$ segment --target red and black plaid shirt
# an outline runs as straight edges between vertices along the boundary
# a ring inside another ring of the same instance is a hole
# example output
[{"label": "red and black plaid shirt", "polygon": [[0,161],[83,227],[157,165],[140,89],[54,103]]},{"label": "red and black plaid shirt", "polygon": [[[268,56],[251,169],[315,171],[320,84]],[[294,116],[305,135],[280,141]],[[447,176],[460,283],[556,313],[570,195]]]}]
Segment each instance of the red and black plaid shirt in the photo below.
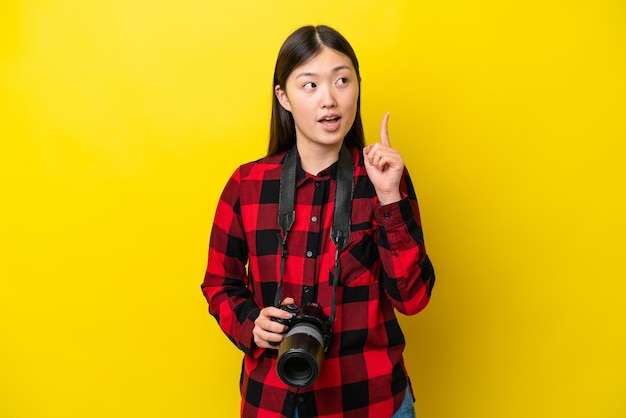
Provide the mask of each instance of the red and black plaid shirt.
[{"label": "red and black plaid shirt", "polygon": [[[280,177],[285,152],[239,167],[229,180],[218,203],[210,240],[208,265],[202,288],[209,305],[209,311],[232,342],[245,353],[241,384],[242,398],[241,413],[243,417],[292,417],[296,406],[300,417],[390,417],[401,404],[408,380],[402,357],[405,341],[393,308],[406,315],[416,314],[427,305],[435,279],[433,268],[425,251],[417,201],[409,176],[406,170],[401,183],[402,201],[384,206],[380,205],[363,164],[362,150],[352,149],[355,170],[350,242],[340,255],[341,275],[337,291],[337,308],[331,344],[325,356],[319,377],[311,387],[299,389],[285,385],[275,371],[277,350],[267,350],[254,346],[252,331],[261,308],[273,305],[278,283],[281,252],[279,241],[278,206]],[[336,182],[336,164],[314,176],[304,172],[298,162],[295,209],[296,217],[287,242],[289,249],[283,280],[282,297],[293,297],[298,306],[317,301],[329,316],[332,294],[335,248],[330,239]]]}]

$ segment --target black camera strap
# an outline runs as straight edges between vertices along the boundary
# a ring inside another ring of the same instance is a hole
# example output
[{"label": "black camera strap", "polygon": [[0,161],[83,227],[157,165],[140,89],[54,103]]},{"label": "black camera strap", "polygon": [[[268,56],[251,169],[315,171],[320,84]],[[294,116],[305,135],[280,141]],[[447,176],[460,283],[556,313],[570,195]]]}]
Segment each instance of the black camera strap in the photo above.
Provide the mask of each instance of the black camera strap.
[{"label": "black camera strap", "polygon": [[[350,227],[351,207],[354,184],[354,170],[352,157],[350,152],[345,145],[341,147],[337,168],[337,184],[335,194],[333,220],[331,231],[331,239],[336,248],[333,281],[333,292],[329,319],[332,325],[335,319],[336,309],[336,289],[338,285],[340,274],[340,253],[347,245],[350,235]],[[278,237],[282,252],[280,265],[279,280],[274,303],[276,307],[280,306],[282,299],[282,292],[283,276],[288,253],[287,242],[287,237],[295,219],[295,204],[297,153],[297,148],[295,145],[285,157],[281,174],[280,185],[278,222],[282,232]]]}]

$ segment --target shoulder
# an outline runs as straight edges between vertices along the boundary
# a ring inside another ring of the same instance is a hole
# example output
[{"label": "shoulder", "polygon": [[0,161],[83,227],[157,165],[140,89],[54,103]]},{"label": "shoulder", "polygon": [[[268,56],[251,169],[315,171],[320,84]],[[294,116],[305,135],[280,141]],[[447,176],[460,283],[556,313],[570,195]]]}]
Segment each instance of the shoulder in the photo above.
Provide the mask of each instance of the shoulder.
[{"label": "shoulder", "polygon": [[280,175],[282,167],[282,162],[286,153],[284,152],[272,156],[268,156],[251,162],[246,163],[238,167],[236,174],[240,181],[260,181],[280,179]]},{"label": "shoulder", "polygon": [[355,169],[358,169],[360,167],[364,167],[363,156],[363,147],[350,147],[347,149],[351,152],[353,159]]},{"label": "shoulder", "polygon": [[266,179],[275,177],[280,179],[280,174],[285,153],[281,153],[273,156],[264,157],[254,161],[248,162],[238,166],[231,174],[228,183],[233,183],[237,184],[248,181],[261,181]]},{"label": "shoulder", "polygon": [[240,165],[231,175],[222,193],[222,200],[230,202],[234,206],[239,206],[254,202],[258,203],[261,194],[273,193],[274,189],[278,190],[282,168],[282,163],[285,153],[272,156],[266,157]]},{"label": "shoulder", "polygon": [[349,148],[352,155],[355,172],[355,177],[367,176],[367,174],[364,163],[363,151],[363,147],[353,147]]},{"label": "shoulder", "polygon": [[[349,148],[352,155],[354,168],[354,180],[353,205],[356,205],[360,202],[367,205],[366,207],[369,207],[369,201],[375,194],[375,190],[369,178],[364,164],[363,151],[363,147],[353,148]],[[366,204],[364,200],[368,200]]]}]

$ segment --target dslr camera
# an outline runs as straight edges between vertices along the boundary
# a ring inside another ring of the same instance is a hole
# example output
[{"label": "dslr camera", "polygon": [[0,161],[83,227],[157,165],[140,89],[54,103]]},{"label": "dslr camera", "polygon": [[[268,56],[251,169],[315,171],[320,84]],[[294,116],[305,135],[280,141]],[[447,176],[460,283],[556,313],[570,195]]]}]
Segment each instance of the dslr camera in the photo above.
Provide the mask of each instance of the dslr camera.
[{"label": "dslr camera", "polygon": [[329,319],[324,314],[320,305],[316,303],[310,303],[298,308],[295,304],[282,305],[278,307],[292,314],[291,319],[273,318],[274,321],[286,325],[288,329],[285,336],[279,347],[276,367],[277,373],[283,382],[290,386],[303,387],[310,385],[318,378],[325,352],[329,347],[332,331],[332,325]]}]

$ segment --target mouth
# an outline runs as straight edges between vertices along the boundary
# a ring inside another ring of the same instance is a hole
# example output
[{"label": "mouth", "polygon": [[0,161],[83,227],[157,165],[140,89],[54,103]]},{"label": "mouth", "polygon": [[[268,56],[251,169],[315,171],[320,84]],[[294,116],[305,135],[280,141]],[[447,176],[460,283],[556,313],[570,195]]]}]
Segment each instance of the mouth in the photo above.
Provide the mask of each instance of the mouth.
[{"label": "mouth", "polygon": [[318,120],[318,122],[327,130],[334,130],[338,128],[341,117],[337,115],[327,115]]}]

